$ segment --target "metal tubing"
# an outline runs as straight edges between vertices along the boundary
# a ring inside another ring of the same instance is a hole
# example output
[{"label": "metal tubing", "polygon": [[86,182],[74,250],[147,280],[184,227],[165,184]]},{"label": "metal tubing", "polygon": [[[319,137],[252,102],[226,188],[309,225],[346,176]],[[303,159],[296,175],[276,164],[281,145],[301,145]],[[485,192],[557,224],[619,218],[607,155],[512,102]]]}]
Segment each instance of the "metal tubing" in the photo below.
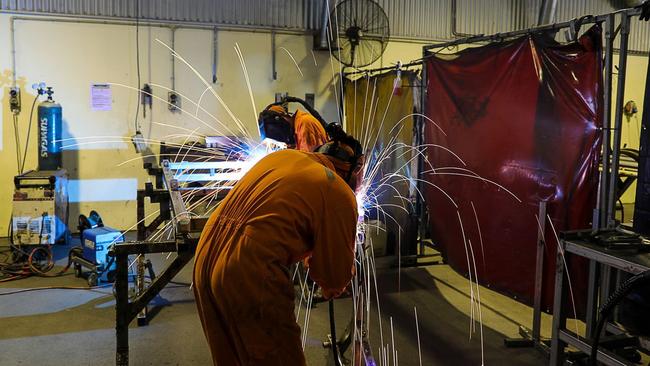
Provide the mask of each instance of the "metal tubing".
[{"label": "metal tubing", "polygon": [[604,117],[603,121],[602,162],[603,169],[600,176],[599,209],[599,224],[598,228],[606,228],[608,219],[607,210],[607,195],[609,191],[609,180],[611,156],[611,139],[610,135],[611,123],[612,78],[613,72],[613,53],[615,33],[614,34],[615,18],[614,13],[607,16],[605,27],[605,60],[604,83]]},{"label": "metal tubing", "polygon": [[116,313],[116,366],[128,366],[129,362],[129,349],[128,326],[130,322],[129,314],[128,285],[128,254],[118,254],[116,257],[116,279],[115,283]]},{"label": "metal tubing", "polygon": [[[422,148],[424,137],[424,118],[417,116],[415,122],[414,130],[415,136],[414,138],[418,155],[417,154],[416,190],[416,204],[415,208],[417,219],[417,226],[419,249],[419,254],[424,255],[424,239],[426,223],[425,212],[426,212],[424,199],[422,196],[422,187],[424,160],[424,155],[427,150]],[[422,75],[420,83],[420,114],[426,114],[426,101],[428,77],[426,68],[426,64],[422,64]],[[423,56],[426,55],[426,50],[423,48]]]},{"label": "metal tubing", "polygon": [[457,0],[451,0],[451,32],[454,37],[470,37],[475,35],[465,33],[461,33],[457,31]]},{"label": "metal tubing", "polygon": [[272,66],[272,78],[273,80],[277,80],[276,61],[276,34],[273,30],[273,32],[271,32],[271,46]]},{"label": "metal tubing", "polygon": [[564,365],[564,350],[566,346],[566,342],[560,339],[560,333],[562,329],[564,329],[566,322],[566,315],[563,304],[563,299],[565,298],[566,290],[564,282],[564,256],[562,255],[565,245],[562,239],[559,244],[561,246],[557,252],[556,260],[555,277],[554,302],[553,308],[552,331],[551,348],[550,361],[549,365],[554,366]]},{"label": "metal tubing", "polygon": [[162,164],[163,176],[167,190],[168,190],[172,206],[173,212],[172,220],[176,223],[176,227],[179,232],[189,232],[190,217],[188,213],[179,190],[178,189],[178,181],[170,170],[168,160],[164,160]]},{"label": "metal tubing", "polygon": [[[145,261],[144,254],[140,254],[137,258],[136,271],[136,296],[142,296],[145,292]],[[137,315],[138,321],[138,325],[142,325],[146,324],[147,318],[147,313],[148,311],[146,303]]]},{"label": "metal tubing", "polygon": [[[383,67],[364,70],[359,70],[347,72],[346,71],[345,75],[353,75],[362,73],[365,74],[373,73],[390,70],[395,70],[397,66],[386,66],[388,67]],[[421,66],[422,65],[424,61],[422,60],[417,60],[415,61],[401,65],[402,72],[403,71],[407,71],[406,68],[417,66]]]},{"label": "metal tubing", "polygon": [[646,263],[628,260],[616,255],[607,250],[594,249],[587,247],[579,242],[565,241],[566,251],[593,260],[595,260],[603,264],[607,268],[621,270],[634,275],[650,270],[650,266]]},{"label": "metal tubing", "polygon": [[168,241],[146,241],[126,242],[114,245],[112,249],[112,255],[116,256],[123,254],[129,255],[149,253],[161,253],[179,250],[190,244],[179,243],[175,240],[170,240]]},{"label": "metal tubing", "polygon": [[128,312],[129,321],[139,313],[141,309],[146,309],[147,304],[163,289],[194,256],[195,244],[191,250],[192,251],[178,253],[178,255],[161,274],[159,274],[147,289],[135,299],[131,302],[129,311]]},{"label": "metal tubing", "polygon": [[320,45],[319,45],[321,49],[328,49],[328,41],[327,43],[328,37],[327,32],[329,21],[329,0],[323,0],[322,13],[322,19],[320,33]]},{"label": "metal tubing", "polygon": [[144,190],[137,190],[136,209],[136,214],[138,222],[137,223],[137,240],[141,241],[146,239],[146,235],[145,212],[145,198],[146,194]]},{"label": "metal tubing", "polygon": [[16,53],[15,30],[15,26],[14,17],[11,17],[10,22],[10,30],[11,36],[10,34],[11,43],[12,65],[12,87],[16,88],[17,84],[17,80],[16,61]]},{"label": "metal tubing", "polygon": [[213,40],[212,44],[213,50],[212,77],[212,82],[213,84],[217,82],[217,77],[218,55],[218,28],[214,26],[213,33]]},{"label": "metal tubing", "polygon": [[594,260],[589,260],[589,277],[587,297],[586,320],[585,319],[586,327],[586,331],[585,335],[587,339],[592,339],[594,328],[598,319],[597,318],[598,294],[598,287],[600,272],[600,264]]},{"label": "metal tubing", "polygon": [[[558,333],[560,338],[563,342],[567,342],[576,348],[583,353],[588,354],[591,352],[591,345],[585,342],[584,340],[573,333],[565,330],[563,330]],[[627,366],[634,365],[630,362],[626,362],[614,354],[608,351],[603,350],[599,350],[597,354],[597,360],[601,363],[608,366]]]},{"label": "metal tubing", "polygon": [[[500,40],[536,33],[551,31],[555,31],[572,26],[572,21],[564,21],[566,22],[557,23],[520,30],[495,34],[486,36],[482,35],[478,35],[437,44],[433,44],[424,46],[425,51],[437,48],[443,48],[462,44]],[[594,17],[583,20],[582,24],[590,24],[602,22],[606,20],[607,16],[620,13],[624,17],[629,17],[641,14],[641,9],[635,8],[630,9],[623,9],[613,13],[595,16]],[[423,57],[427,57],[426,53]]]},{"label": "metal tubing", "polygon": [[540,11],[538,19],[538,25],[542,25],[551,23],[555,18],[557,7],[557,0],[543,0],[542,4],[540,8]]},{"label": "metal tubing", "polygon": [[170,47],[174,52],[172,52],[171,57],[171,87],[172,91],[176,91],[175,82],[175,61],[176,57],[174,56],[175,48],[175,35],[177,28],[176,26],[171,26],[170,29],[171,32]]},{"label": "metal tubing", "polygon": [[541,305],[544,268],[545,241],[546,213],[547,201],[541,201],[540,203],[538,216],[541,223],[541,227],[539,231],[538,230],[535,276],[535,286],[532,331],[532,338],[535,343],[540,342],[541,314]]},{"label": "metal tubing", "polygon": [[[198,22],[167,20],[154,20],[138,19],[139,25],[168,28],[174,26],[178,28],[211,30],[217,25],[220,30],[236,32],[269,33],[273,31],[279,34],[294,35],[306,35],[308,32],[301,30],[277,29],[270,26],[244,25],[221,24],[217,23]],[[17,14],[21,16],[11,17],[16,20],[37,21],[42,21],[50,23],[55,22],[79,23],[92,24],[117,25],[135,26],[136,20],[131,18],[121,17],[110,17],[57,14],[42,12],[25,12],[0,10],[0,14]]]},{"label": "metal tubing", "polygon": [[616,100],[616,108],[614,132],[614,138],[609,185],[607,208],[608,227],[612,228],[616,226],[615,213],[615,205],[616,185],[618,177],[618,171],[620,151],[622,122],[625,87],[626,70],[627,62],[627,51],[630,29],[630,17],[623,14],[621,19],[620,50],[619,59],[618,78]]}]

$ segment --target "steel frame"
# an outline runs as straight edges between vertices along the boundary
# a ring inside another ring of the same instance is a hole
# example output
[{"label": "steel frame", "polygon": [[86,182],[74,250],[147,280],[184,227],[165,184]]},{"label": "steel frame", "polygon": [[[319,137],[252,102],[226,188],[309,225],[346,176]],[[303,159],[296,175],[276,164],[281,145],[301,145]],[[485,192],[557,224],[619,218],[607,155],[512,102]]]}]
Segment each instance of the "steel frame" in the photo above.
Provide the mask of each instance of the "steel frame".
[{"label": "steel frame", "polygon": [[[495,42],[522,36],[536,34],[553,33],[568,28],[573,36],[577,36],[581,26],[585,24],[605,23],[604,114],[601,159],[603,168],[600,174],[598,198],[593,215],[593,229],[613,229],[617,224],[615,217],[615,201],[618,191],[616,183],[618,179],[623,109],[626,69],[631,18],[641,14],[641,8],[631,8],[596,16],[587,16],[565,22],[545,25],[522,30],[485,36],[484,35],[472,36],[447,42],[423,46],[422,61],[445,49],[455,46],[480,42]],[[535,301],[533,312],[533,331],[520,327],[520,333],[524,338],[522,345],[532,345],[541,350],[548,351],[547,343],[539,338],[539,319],[541,315],[541,306],[539,301]],[[597,304],[596,294],[593,286],[599,274],[599,267],[592,261],[589,268],[590,284],[588,296],[587,330],[595,323],[595,314],[593,310]],[[614,40],[617,34],[620,34],[618,79],[614,125],[612,129],[611,116]],[[563,316],[561,303],[557,303],[559,297],[556,293],[554,309],[554,335],[552,342],[558,343],[555,319]],[[428,84],[426,67],[422,68],[422,86],[421,91],[423,111],[426,111],[426,85]],[[418,202],[419,223],[421,227],[426,224],[423,203]],[[420,126],[416,132],[416,141],[422,141],[424,135],[425,123],[420,119]],[[421,154],[418,163],[418,182],[422,179],[423,158]],[[536,273],[536,284],[543,274],[538,267]],[[562,278],[563,268],[557,268],[556,277]],[[620,14],[619,28],[615,30],[616,16]],[[558,334],[565,340],[571,337],[562,331]],[[583,346],[579,340],[574,344],[579,348]],[[613,133],[613,147],[609,144]],[[540,266],[539,256],[536,266]],[[609,284],[609,277],[604,283]],[[587,337],[591,335],[588,330]]]},{"label": "steel frame", "polygon": [[[172,171],[169,161],[163,160],[161,164],[162,168],[151,167],[147,169],[161,175],[156,179],[158,188],[153,189],[153,183],[146,183],[144,189],[138,190],[137,199],[137,241],[115,244],[109,252],[117,263],[114,294],[116,299],[116,365],[125,366],[129,365],[129,341],[128,326],[137,316],[139,325],[145,325],[147,321],[147,305],[174,277],[193,258],[201,231],[206,221],[207,217],[190,217],[181,196],[179,184]],[[159,275],[152,279],[152,283],[148,287],[144,287],[144,271],[147,266],[144,258],[145,254],[164,252],[176,253],[176,257]],[[169,220],[173,221],[176,235],[174,239],[165,241],[148,241],[147,238],[164,222]],[[137,255],[136,288],[136,298],[129,300],[129,259],[130,255]],[[145,200],[149,196],[151,203],[159,203],[160,212],[149,225],[145,225]],[[205,188],[208,190],[221,188]]]},{"label": "steel frame", "polygon": [[[565,360],[564,348],[568,345],[572,345],[583,353],[590,354],[591,348],[591,339],[594,331],[596,310],[597,305],[595,298],[598,292],[598,283],[595,277],[590,278],[588,293],[590,297],[587,304],[588,321],[587,326],[587,337],[584,338],[567,329],[566,324],[567,316],[564,304],[567,297],[567,290],[565,274],[565,269],[569,269],[569,263],[566,259],[566,254],[569,253],[583,257],[590,261],[590,274],[592,269],[597,272],[601,267],[610,268],[632,274],[638,274],[650,269],[650,255],[633,253],[613,253],[605,248],[589,242],[588,238],[583,239],[563,239],[560,244],[562,249],[558,251],[557,258],[554,303],[553,331],[549,366],[563,365]],[[600,362],[606,365],[618,366],[635,365],[606,350],[599,350],[597,357]],[[607,330],[620,334],[620,330],[610,326]],[[607,291],[601,287],[601,292]],[[588,317],[592,317],[591,322]]]}]

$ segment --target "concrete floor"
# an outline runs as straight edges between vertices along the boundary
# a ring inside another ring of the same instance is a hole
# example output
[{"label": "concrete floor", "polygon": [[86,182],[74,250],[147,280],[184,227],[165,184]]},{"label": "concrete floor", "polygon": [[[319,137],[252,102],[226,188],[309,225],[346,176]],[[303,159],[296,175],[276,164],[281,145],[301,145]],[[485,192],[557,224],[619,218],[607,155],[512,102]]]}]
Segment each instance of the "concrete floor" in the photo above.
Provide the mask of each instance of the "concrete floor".
[{"label": "concrete floor", "polygon": [[[518,324],[530,325],[532,312],[530,308],[485,288],[481,288],[483,329],[483,353],[479,323],[470,334],[469,282],[445,265],[405,269],[400,272],[389,268],[378,270],[383,344],[392,350],[393,340],[399,365],[420,365],[414,312],[417,307],[422,365],[480,365],[483,356],[486,365],[544,365],[548,360],[534,349],[508,349],[503,346],[503,337],[517,337]],[[113,365],[115,344],[114,321],[115,317],[113,296],[109,287],[95,290],[40,290],[0,296],[0,365]],[[191,290],[183,284],[170,284],[154,302],[161,307],[148,326],[138,327],[133,323],[130,332],[130,356],[132,365],[210,365],[210,356],[201,328]],[[329,331],[328,306],[324,303],[316,305],[311,314],[305,353],[309,365],[329,365],[331,361],[320,343]],[[55,278],[31,278],[0,284],[0,293],[35,287],[62,286],[87,287],[86,282],[69,274]],[[338,329],[341,333],[351,313],[351,298],[336,300]],[[371,320],[371,343],[377,359],[381,343],[376,307]],[[192,269],[188,266],[174,279],[181,283],[190,281]],[[155,268],[161,268],[165,259],[152,256]],[[550,317],[545,315],[543,335],[549,333]],[[58,248],[58,257],[65,259],[65,248]]]}]

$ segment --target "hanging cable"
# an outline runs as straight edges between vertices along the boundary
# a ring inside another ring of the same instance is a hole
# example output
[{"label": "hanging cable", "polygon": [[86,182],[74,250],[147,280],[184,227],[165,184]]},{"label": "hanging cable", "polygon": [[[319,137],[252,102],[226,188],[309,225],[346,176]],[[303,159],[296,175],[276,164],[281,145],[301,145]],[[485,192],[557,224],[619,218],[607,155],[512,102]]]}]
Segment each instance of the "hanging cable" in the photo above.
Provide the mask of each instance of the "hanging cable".
[{"label": "hanging cable", "polygon": [[334,311],[334,303],[333,299],[329,299],[329,312],[330,328],[331,346],[333,354],[334,362],[335,366],[341,366],[341,361],[339,357],[338,348],[338,340],[336,336],[336,325]]},{"label": "hanging cable", "polygon": [[24,171],[26,156],[28,150],[32,124],[35,105],[39,97],[40,93],[38,93],[34,99],[30,110],[28,128],[26,140],[26,146],[25,146],[23,155],[22,159],[22,163],[20,167],[19,174],[22,174]]},{"label": "hanging cable", "polygon": [[618,303],[634,289],[640,286],[650,284],[650,270],[647,270],[630,278],[621,285],[608,299],[603,305],[600,310],[600,317],[596,326],[593,340],[591,345],[590,362],[591,366],[597,366],[597,355],[600,338],[603,329],[609,316]]},{"label": "hanging cable", "polygon": [[106,293],[101,291],[97,291],[98,289],[112,286],[114,284],[105,284],[103,285],[88,287],[64,286],[52,286],[32,288],[27,288],[13,291],[5,292],[0,292],[0,296],[12,295],[21,293],[37,291],[61,289],[62,290],[88,290],[101,293]]},{"label": "hanging cable", "polygon": [[15,145],[16,150],[17,168],[18,174],[21,174],[21,161],[20,152],[21,148],[20,147],[20,143],[18,127],[18,115],[14,113],[13,118],[14,129]]},{"label": "hanging cable", "polygon": [[137,75],[138,97],[138,101],[136,105],[136,110],[134,122],[136,132],[139,132],[140,130],[138,122],[138,117],[140,108],[141,100],[141,77],[140,64],[139,41],[139,29],[140,7],[140,0],[136,0],[136,37],[135,41],[136,45],[136,59]]}]

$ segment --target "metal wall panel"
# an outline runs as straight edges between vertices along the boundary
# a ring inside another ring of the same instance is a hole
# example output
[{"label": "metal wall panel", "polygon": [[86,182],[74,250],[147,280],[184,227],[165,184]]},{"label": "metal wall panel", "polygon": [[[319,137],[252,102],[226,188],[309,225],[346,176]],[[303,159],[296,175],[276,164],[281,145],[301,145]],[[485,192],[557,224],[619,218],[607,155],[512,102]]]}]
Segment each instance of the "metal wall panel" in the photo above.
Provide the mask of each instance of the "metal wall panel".
[{"label": "metal wall panel", "polygon": [[[463,34],[490,34],[527,28],[535,25],[542,0],[377,0],[388,16],[392,37],[434,40],[444,40],[456,38],[452,31],[452,2],[456,1],[456,32]],[[230,25],[235,26],[260,26],[311,32],[321,27],[322,0],[140,0],[140,12],[143,19]],[[0,10],[105,17],[136,18],[135,0],[0,0]],[[559,0],[556,21],[563,21],[589,14],[603,14],[615,10],[613,3],[623,7],[624,0]],[[648,23],[633,22],[630,46],[631,50],[647,52],[650,48],[650,32]],[[331,12],[338,0],[329,0]]]},{"label": "metal wall panel", "polygon": [[451,13],[450,0],[377,0],[388,16],[391,30],[391,36],[408,38],[427,39],[449,39],[451,36]]},{"label": "metal wall panel", "polygon": [[[571,1],[558,1],[558,8],[556,17],[557,21],[567,21],[585,15],[598,15],[610,13],[625,7],[625,1],[591,0],[575,0]],[[650,23],[646,22],[640,22],[636,19],[633,19],[631,28],[629,50],[639,52],[647,53],[650,49]]]},{"label": "metal wall panel", "polygon": [[456,0],[456,32],[464,34],[491,34],[515,30],[524,27],[522,20],[529,9],[521,4],[525,3],[519,0],[500,0],[484,1],[462,0]]},{"label": "metal wall panel", "polygon": [[[321,4],[321,0],[165,0],[140,0],[140,15],[141,19],[234,25],[257,26],[291,29],[309,29],[306,20],[310,15],[304,10],[316,8],[312,4]],[[136,15],[136,1],[130,0],[0,0],[0,9],[7,11],[30,12],[85,16],[130,18],[134,19]],[[320,25],[316,22],[312,22],[311,26]]]},{"label": "metal wall panel", "polygon": [[[231,25],[260,26],[308,31],[320,29],[321,24],[322,0],[144,0],[140,0],[140,15],[142,19]],[[392,34],[397,37],[435,39],[450,39],[450,0],[377,0],[388,15]],[[131,18],[136,18],[136,1],[130,0],[0,0],[0,10],[85,16]],[[331,12],[334,8],[337,0],[329,0]]]}]

